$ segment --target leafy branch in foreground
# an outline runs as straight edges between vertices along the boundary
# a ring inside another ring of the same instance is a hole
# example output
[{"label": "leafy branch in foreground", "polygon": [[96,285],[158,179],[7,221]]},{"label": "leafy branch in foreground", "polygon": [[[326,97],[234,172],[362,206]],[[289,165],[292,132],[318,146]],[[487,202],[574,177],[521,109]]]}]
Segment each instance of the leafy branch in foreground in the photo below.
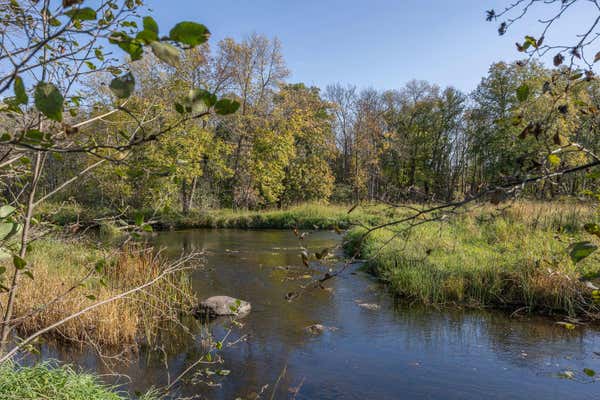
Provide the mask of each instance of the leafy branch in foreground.
[{"label": "leafy branch in foreground", "polygon": [[[221,98],[206,90],[194,88],[178,103],[171,104],[179,117],[166,124],[155,124],[156,117],[150,119],[127,108],[128,100],[136,90],[136,80],[131,66],[151,53],[165,64],[164,68],[176,67],[180,61],[182,51],[188,51],[207,42],[210,32],[203,24],[187,21],[177,23],[167,35],[161,35],[157,22],[150,16],[139,17],[142,0],[103,0],[92,7],[83,1],[63,1],[59,3],[49,1],[23,0],[0,3],[0,71],[0,96],[4,97],[0,110],[0,166],[7,176],[23,185],[21,192],[15,195],[10,203],[0,207],[0,251],[12,259],[11,268],[0,270],[0,276],[6,284],[0,287],[6,294],[0,325],[1,345],[3,352],[17,321],[13,318],[20,278],[24,275],[34,280],[36,274],[27,257],[35,231],[40,224],[33,216],[37,206],[107,160],[121,162],[141,150],[143,144],[160,139],[166,133],[179,131],[184,124],[204,119],[214,114],[227,115],[237,111],[239,103],[231,99]],[[47,155],[61,153],[89,154],[100,159],[57,185],[49,192],[38,194],[39,184],[47,172]],[[1,356],[0,363],[8,360],[34,339],[76,317],[107,303],[148,287],[179,268],[187,258],[183,258],[157,277],[134,288],[90,306],[32,334]],[[107,86],[112,107],[99,112],[93,102],[88,102],[81,88],[91,79],[105,79],[111,76]],[[102,125],[118,114],[130,119],[126,130],[102,135]],[[136,220],[134,234],[151,226]],[[6,96],[12,88],[13,96]],[[121,54],[128,58],[123,63]]]}]

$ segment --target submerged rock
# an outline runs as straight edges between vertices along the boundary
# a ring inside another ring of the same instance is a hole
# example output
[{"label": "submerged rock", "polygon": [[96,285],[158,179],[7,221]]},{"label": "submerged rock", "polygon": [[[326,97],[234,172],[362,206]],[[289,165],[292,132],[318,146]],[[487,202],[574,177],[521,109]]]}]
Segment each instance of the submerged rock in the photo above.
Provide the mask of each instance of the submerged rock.
[{"label": "submerged rock", "polygon": [[249,302],[227,296],[213,296],[199,303],[193,312],[196,318],[205,317],[212,318],[220,316],[236,316],[241,317],[247,315],[251,310],[251,305]]},{"label": "submerged rock", "polygon": [[358,305],[363,308],[371,310],[379,310],[380,308],[381,307],[377,304],[371,303],[359,303]]},{"label": "submerged rock", "polygon": [[313,335],[317,335],[321,334],[326,331],[334,331],[338,329],[334,327],[327,327],[323,325],[319,324],[315,324],[305,328],[305,331]]}]

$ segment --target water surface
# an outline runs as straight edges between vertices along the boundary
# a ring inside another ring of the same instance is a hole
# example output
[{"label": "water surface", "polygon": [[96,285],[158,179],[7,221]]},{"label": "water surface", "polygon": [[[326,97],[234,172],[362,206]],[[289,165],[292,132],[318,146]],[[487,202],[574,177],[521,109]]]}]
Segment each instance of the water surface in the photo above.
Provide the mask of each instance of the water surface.
[{"label": "water surface", "polygon": [[[228,295],[252,302],[252,313],[228,336],[226,344],[246,335],[246,339],[223,351],[224,364],[217,367],[232,371],[228,376],[197,377],[180,385],[180,394],[209,399],[251,398],[264,387],[262,398],[270,398],[275,382],[281,377],[274,398],[283,399],[306,399],[579,399],[591,398],[600,392],[599,384],[589,384],[558,378],[560,371],[571,370],[581,377],[583,368],[600,369],[600,336],[595,329],[584,328],[568,331],[545,318],[522,317],[514,318],[500,312],[448,310],[437,310],[414,305],[396,304],[383,287],[356,265],[325,285],[326,289],[311,290],[291,303],[284,300],[286,293],[296,290],[308,281],[307,276],[327,268],[316,264],[304,268],[299,255],[299,242],[291,231],[197,230],[193,231],[160,233],[155,244],[166,247],[168,255],[175,256],[184,251],[205,249],[207,267],[193,273],[193,285],[199,299],[215,295]],[[128,375],[134,383],[127,387],[134,391],[167,383],[167,365],[171,380],[203,353],[200,341],[174,341],[164,350],[168,356],[165,364],[161,350],[145,350],[128,366],[106,367],[93,352],[45,348],[43,356],[76,362],[101,373],[116,372]],[[306,240],[307,246],[313,251],[339,244],[340,237],[331,232],[312,232]],[[318,323],[335,329],[316,336],[306,332],[305,327]],[[224,334],[227,321],[220,320],[210,325],[209,329],[218,338]],[[379,305],[379,309],[362,308],[363,303]],[[219,386],[212,387],[202,382],[207,380]]]}]

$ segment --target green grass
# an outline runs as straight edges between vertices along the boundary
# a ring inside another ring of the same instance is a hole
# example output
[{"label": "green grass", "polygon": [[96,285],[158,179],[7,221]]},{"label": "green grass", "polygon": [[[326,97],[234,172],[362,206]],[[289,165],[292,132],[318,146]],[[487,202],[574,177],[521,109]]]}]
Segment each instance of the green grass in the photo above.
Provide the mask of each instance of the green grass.
[{"label": "green grass", "polygon": [[[247,211],[226,209],[208,210],[203,211],[195,210],[186,215],[173,211],[137,210],[144,215],[146,221],[155,221],[155,229],[227,228],[256,229],[289,229],[295,227],[302,229],[332,229],[337,226],[342,229],[346,229],[355,224],[362,223],[373,225],[385,221],[399,213],[387,207],[379,206],[361,207],[349,213],[352,205],[333,205],[317,203],[309,203],[282,209],[269,209],[254,211]],[[71,204],[60,205],[56,204],[45,204],[38,213],[38,217],[52,222],[58,225],[65,225],[77,222],[85,224],[94,219],[110,216],[111,212],[105,209],[93,209]],[[134,220],[133,214],[125,217]],[[106,226],[100,228],[106,231]],[[113,211],[112,215],[119,213]]]},{"label": "green grass", "polygon": [[[4,400],[40,400],[44,399],[61,400],[125,400],[130,398],[124,394],[117,392],[116,388],[107,386],[101,383],[97,377],[91,374],[79,372],[67,365],[59,365],[53,362],[44,362],[31,367],[18,367],[7,363],[0,367],[0,398]],[[150,394],[140,397],[140,400],[156,400],[159,398]]]},{"label": "green grass", "polygon": [[346,249],[350,252],[360,251],[361,257],[367,259],[368,267],[400,296],[418,302],[437,305],[456,304],[484,307],[507,307],[513,309],[524,307],[531,312],[577,315],[597,319],[600,311],[591,298],[591,291],[578,279],[584,274],[597,271],[600,259],[597,253],[575,265],[569,258],[568,245],[579,240],[599,241],[579,229],[595,215],[591,208],[578,206],[519,203],[496,216],[490,210],[472,211],[442,223],[430,222],[408,230],[403,227],[376,231],[361,241],[365,229],[356,228],[347,235]]},{"label": "green grass", "polygon": [[351,206],[339,205],[327,205],[316,203],[310,203],[291,207],[286,209],[274,209],[255,211],[237,211],[226,209],[194,213],[188,216],[180,216],[171,222],[177,227],[199,227],[222,228],[263,229],[289,229],[295,227],[302,229],[332,229],[336,227],[345,229],[358,222],[373,224],[384,221],[386,217],[376,212],[370,212],[358,210],[348,213]]}]

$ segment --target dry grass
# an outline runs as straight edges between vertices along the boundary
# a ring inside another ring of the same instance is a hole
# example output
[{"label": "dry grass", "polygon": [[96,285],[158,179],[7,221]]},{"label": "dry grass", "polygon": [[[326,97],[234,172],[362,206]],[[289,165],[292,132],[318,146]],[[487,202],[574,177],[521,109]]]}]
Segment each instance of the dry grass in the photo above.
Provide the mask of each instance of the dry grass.
[{"label": "dry grass", "polygon": [[[33,333],[97,302],[111,297],[156,278],[165,267],[165,260],[155,255],[151,249],[130,246],[116,253],[96,250],[86,245],[55,240],[46,240],[35,245],[29,259],[34,280],[22,275],[15,308],[15,318],[22,318],[17,330],[21,336]],[[101,346],[119,346],[153,342],[161,332],[179,321],[180,314],[191,307],[192,298],[190,282],[182,272],[167,277],[152,286],[129,297],[111,302],[66,323],[51,333],[54,338],[72,341],[92,342]]]}]

